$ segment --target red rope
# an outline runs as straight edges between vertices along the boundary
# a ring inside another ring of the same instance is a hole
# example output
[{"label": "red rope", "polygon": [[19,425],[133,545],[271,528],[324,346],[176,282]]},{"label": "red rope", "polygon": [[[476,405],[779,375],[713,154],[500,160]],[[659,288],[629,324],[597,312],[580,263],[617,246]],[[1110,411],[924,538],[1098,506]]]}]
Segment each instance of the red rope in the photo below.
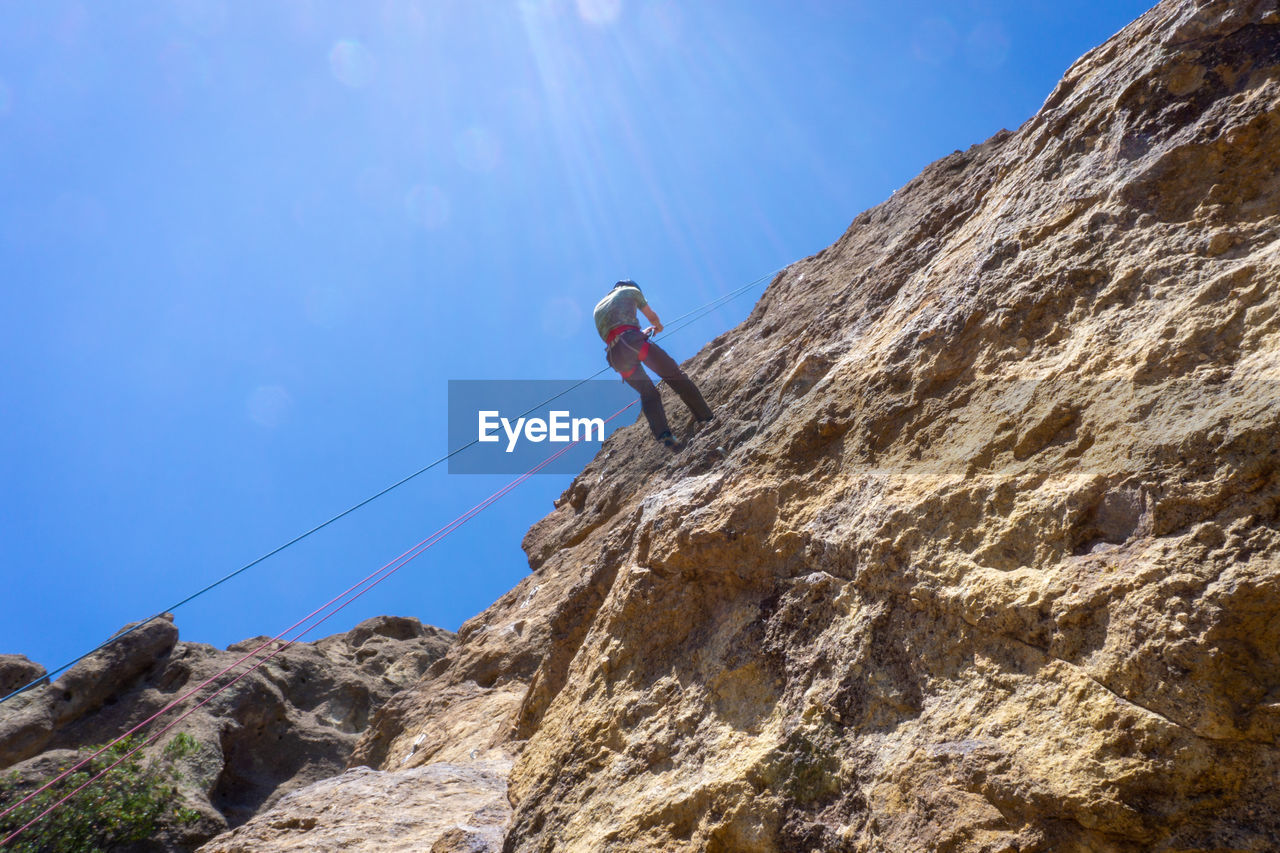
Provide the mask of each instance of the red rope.
[{"label": "red rope", "polygon": [[[280,653],[441,540],[581,442],[573,441],[524,473],[401,555],[345,590],[163,708],[90,756],[54,778],[38,789],[0,813],[1,819],[140,730],[243,662],[346,596],[351,596],[312,624],[304,628],[274,651],[222,686],[134,748],[2,840],[0,846],[5,846],[35,824],[140,750],[153,743],[187,717]],[[635,405],[635,400],[604,420],[610,422]]]}]

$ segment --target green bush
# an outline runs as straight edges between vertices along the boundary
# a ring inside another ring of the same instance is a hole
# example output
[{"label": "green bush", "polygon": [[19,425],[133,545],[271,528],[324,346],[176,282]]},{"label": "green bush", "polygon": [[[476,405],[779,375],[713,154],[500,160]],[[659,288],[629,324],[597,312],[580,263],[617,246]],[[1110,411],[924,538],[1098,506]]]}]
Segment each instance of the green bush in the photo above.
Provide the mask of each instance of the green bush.
[{"label": "green bush", "polygon": [[[19,853],[102,853],[115,846],[150,838],[160,824],[189,823],[199,818],[198,813],[181,805],[175,782],[178,776],[174,763],[198,750],[198,744],[190,735],[177,734],[154,761],[144,762],[142,752],[132,755],[22,833],[4,850]],[[0,840],[31,821],[55,803],[130,752],[138,743],[132,737],[115,745],[81,769],[0,819]],[[20,786],[17,772],[0,783],[0,812],[5,810],[48,780]]]}]

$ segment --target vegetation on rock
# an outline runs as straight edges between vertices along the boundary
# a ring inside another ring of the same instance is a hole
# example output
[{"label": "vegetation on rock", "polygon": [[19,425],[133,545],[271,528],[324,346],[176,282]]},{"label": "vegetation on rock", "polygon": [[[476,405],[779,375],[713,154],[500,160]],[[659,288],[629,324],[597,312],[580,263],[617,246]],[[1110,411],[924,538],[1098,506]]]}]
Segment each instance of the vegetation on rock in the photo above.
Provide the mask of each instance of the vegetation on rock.
[{"label": "vegetation on rock", "polygon": [[[177,763],[199,749],[195,739],[183,732],[174,736],[155,759],[144,759],[135,739],[129,738],[115,744],[74,773],[17,807],[0,821],[0,837],[5,837],[40,817],[8,847],[15,853],[104,853],[125,844],[150,838],[162,820],[173,825],[198,821],[199,813],[184,804],[178,789],[181,772]],[[0,783],[0,812],[25,798],[30,792],[43,786],[52,776],[21,785],[16,772]],[[56,806],[67,794],[86,785],[61,806]],[[90,755],[101,748],[90,747],[85,749]]]}]

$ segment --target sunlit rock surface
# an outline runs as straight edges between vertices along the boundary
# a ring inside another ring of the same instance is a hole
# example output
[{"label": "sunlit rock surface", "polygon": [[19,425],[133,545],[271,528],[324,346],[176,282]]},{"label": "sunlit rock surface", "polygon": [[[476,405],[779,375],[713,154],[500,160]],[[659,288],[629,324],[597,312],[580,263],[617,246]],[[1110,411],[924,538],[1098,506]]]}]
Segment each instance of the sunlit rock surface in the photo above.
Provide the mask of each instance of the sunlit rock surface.
[{"label": "sunlit rock surface", "polygon": [[202,853],[256,853],[263,850],[297,853],[332,853],[356,849],[374,849],[388,853],[464,853],[500,849],[511,811],[506,798],[510,762],[470,762],[464,766],[436,763],[410,770],[382,772],[359,767],[286,796],[267,814],[201,848]]},{"label": "sunlit rock surface", "polygon": [[[835,245],[781,273],[744,324],[714,340],[687,364],[719,415],[675,456],[649,441],[643,423],[617,432],[524,542],[534,573],[459,631],[459,641],[422,681],[381,708],[351,760],[393,774],[513,763],[505,851],[1163,851],[1280,849],[1280,580],[1277,457],[1280,428],[1280,18],[1274,2],[1165,2],[1077,63],[1026,125],[938,161],[881,205],[860,215]],[[391,830],[347,849],[391,850]],[[317,834],[346,818],[317,811]],[[443,836],[434,829],[413,835],[427,850]],[[498,849],[479,835],[468,850]]]}]

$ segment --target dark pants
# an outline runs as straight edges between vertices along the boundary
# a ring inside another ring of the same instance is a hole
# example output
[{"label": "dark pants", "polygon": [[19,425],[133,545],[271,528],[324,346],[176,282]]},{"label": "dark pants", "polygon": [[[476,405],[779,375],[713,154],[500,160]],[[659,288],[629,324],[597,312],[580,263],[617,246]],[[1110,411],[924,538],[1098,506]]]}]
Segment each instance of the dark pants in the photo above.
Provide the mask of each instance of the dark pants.
[{"label": "dark pants", "polygon": [[698,389],[670,356],[638,330],[629,330],[619,335],[608,348],[608,359],[610,364],[640,396],[643,410],[655,438],[670,430],[660,394],[641,364],[650,368],[678,394],[697,420],[709,420],[713,415]]}]

